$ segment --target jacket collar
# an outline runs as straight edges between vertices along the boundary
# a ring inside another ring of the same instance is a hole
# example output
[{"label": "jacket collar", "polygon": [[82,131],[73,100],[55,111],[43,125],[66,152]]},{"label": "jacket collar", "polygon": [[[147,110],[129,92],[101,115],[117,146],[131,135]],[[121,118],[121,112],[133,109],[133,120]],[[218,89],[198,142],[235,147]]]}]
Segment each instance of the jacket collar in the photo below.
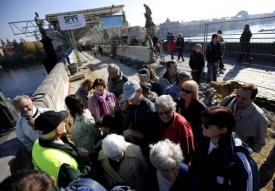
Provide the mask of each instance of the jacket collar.
[{"label": "jacket collar", "polygon": [[[241,116],[246,117],[248,117],[252,112],[256,112],[254,111],[256,107],[259,107],[257,106],[252,102],[253,103],[249,104],[251,105],[246,108],[241,112]],[[259,108],[257,108],[258,112],[263,113],[263,111]]]},{"label": "jacket collar", "polygon": [[112,168],[110,164],[107,156],[101,150],[99,154],[98,160],[100,160],[102,161],[102,165],[109,175],[115,180],[119,182],[124,183],[124,181],[122,177],[120,175],[126,174],[132,167],[134,164],[134,162],[129,158],[133,158],[137,157],[137,155],[131,147],[132,144],[128,143],[125,151],[125,155],[122,162],[121,163],[118,173]]}]

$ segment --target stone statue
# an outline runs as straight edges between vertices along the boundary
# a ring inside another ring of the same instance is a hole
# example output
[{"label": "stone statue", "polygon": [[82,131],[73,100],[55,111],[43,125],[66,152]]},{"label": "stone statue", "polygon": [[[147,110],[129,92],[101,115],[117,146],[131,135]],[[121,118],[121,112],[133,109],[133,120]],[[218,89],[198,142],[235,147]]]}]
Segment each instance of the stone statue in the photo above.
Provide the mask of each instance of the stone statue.
[{"label": "stone statue", "polygon": [[41,42],[43,43],[44,49],[45,52],[47,56],[45,60],[42,61],[42,62],[44,65],[47,72],[48,74],[53,69],[58,60],[58,57],[56,53],[52,43],[52,39],[51,38],[47,36],[47,32],[46,31],[43,27],[44,25],[44,21],[40,19],[38,14],[39,13],[35,12],[35,21],[42,36]]},{"label": "stone statue", "polygon": [[144,15],[146,19],[146,23],[145,26],[146,28],[151,26],[155,26],[154,22],[152,20],[152,16],[151,18],[152,13],[151,10],[148,5],[144,4],[144,5],[146,12],[145,11]]},{"label": "stone statue", "polygon": [[145,11],[144,15],[146,19],[146,21],[145,26],[147,35],[154,36],[155,34],[155,25],[153,21],[152,20],[152,16],[151,18],[152,13],[151,10],[148,5],[144,4],[144,5],[146,12]]},{"label": "stone statue", "polygon": [[42,21],[39,17],[39,15],[36,11],[35,13],[36,17],[35,15],[35,21],[37,25],[39,28],[40,29],[41,27],[42,29],[44,24],[43,19]]}]

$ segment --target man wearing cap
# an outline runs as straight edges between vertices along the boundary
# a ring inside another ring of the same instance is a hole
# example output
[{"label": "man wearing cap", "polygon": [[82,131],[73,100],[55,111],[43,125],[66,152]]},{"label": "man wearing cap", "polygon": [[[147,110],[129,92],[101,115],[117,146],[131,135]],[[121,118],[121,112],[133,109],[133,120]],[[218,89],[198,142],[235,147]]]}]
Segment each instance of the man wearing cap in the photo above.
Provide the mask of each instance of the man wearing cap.
[{"label": "man wearing cap", "polygon": [[157,142],[157,118],[156,111],[154,107],[154,104],[142,95],[142,89],[137,81],[131,80],[125,83],[123,87],[123,95],[122,100],[126,100],[130,103],[129,110],[130,108],[130,113],[131,129],[126,129],[128,130],[123,131],[123,136],[141,147],[143,154],[146,160],[149,161],[149,144]]},{"label": "man wearing cap", "polygon": [[18,118],[16,125],[16,129],[15,127],[17,137],[22,144],[17,153],[16,156],[11,165],[11,172],[12,174],[19,170],[26,169],[33,169],[32,161],[31,156],[31,152],[35,141],[38,137],[38,135],[33,128],[34,128],[34,124],[35,118],[36,118],[42,113],[49,110],[48,108],[36,108],[33,103],[31,99],[28,95],[17,95],[13,100],[13,104],[17,110],[18,111],[19,111],[21,116]]},{"label": "man wearing cap", "polygon": [[159,82],[162,88],[162,91],[167,87],[171,85],[176,81],[176,77],[178,72],[178,67],[177,69],[178,65],[177,62],[176,62],[172,60],[173,61],[168,61],[166,64],[166,72],[159,78]]},{"label": "man wearing cap", "polygon": [[151,89],[152,91],[157,93],[159,97],[161,94],[162,96],[162,88],[160,84],[152,81],[151,79],[150,81],[150,71],[148,69],[144,68],[143,67],[140,71],[139,69],[139,78],[141,83],[150,83],[152,88]]},{"label": "man wearing cap", "polygon": [[109,74],[108,81],[108,91],[113,93],[116,97],[117,98],[123,91],[123,86],[126,81],[128,81],[128,77],[125,76],[120,70],[120,69],[118,65],[111,63],[113,64],[108,65],[107,69]]},{"label": "man wearing cap", "polygon": [[177,73],[176,81],[171,85],[165,88],[163,92],[164,95],[170,95],[173,99],[174,101],[178,101],[178,100],[181,96],[181,91],[182,85],[185,81],[189,80],[193,79],[192,78],[191,74],[185,71],[184,71]]},{"label": "man wearing cap", "polygon": [[39,139],[35,141],[32,152],[33,162],[35,169],[41,170],[52,176],[56,179],[56,188],[65,187],[72,181],[80,177],[88,177],[90,173],[89,158],[87,157],[80,157],[77,152],[75,147],[71,144],[63,134],[64,133],[65,125],[64,120],[68,117],[68,113],[65,111],[56,112],[54,111],[49,111],[42,113],[39,117],[35,119],[35,129],[39,135]]}]

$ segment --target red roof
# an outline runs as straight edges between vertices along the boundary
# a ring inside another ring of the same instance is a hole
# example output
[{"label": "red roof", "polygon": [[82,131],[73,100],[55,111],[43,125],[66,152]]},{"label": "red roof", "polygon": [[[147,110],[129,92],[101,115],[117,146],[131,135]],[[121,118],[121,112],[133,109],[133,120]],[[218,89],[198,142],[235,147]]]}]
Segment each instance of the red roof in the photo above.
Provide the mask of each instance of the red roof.
[{"label": "red roof", "polygon": [[13,45],[10,45],[6,46],[1,46],[0,49],[5,50],[10,50],[14,48],[14,46]]}]

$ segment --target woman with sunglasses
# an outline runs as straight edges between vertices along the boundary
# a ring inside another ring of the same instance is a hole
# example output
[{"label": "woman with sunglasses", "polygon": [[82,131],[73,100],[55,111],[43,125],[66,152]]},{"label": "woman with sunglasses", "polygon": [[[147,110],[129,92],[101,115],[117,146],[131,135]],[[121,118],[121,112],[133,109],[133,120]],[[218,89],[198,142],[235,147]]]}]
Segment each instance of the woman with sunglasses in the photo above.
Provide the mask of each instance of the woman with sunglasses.
[{"label": "woman with sunglasses", "polygon": [[184,160],[183,162],[187,164],[189,163],[194,151],[194,139],[191,127],[184,117],[179,114],[175,112],[176,108],[176,103],[175,103],[170,95],[162,95],[156,99],[155,106],[155,108],[159,116],[159,140],[163,140],[168,139],[173,142],[176,143],[180,143],[181,148],[184,156]]},{"label": "woman with sunglasses", "polygon": [[201,136],[202,132],[201,126],[202,126],[201,118],[200,114],[203,110],[207,108],[205,104],[199,100],[198,99],[198,86],[195,80],[189,80],[185,81],[182,85],[181,92],[181,97],[178,101],[177,106],[177,112],[183,116],[190,124],[191,125],[194,137],[195,144],[198,142]]},{"label": "woman with sunglasses", "polygon": [[201,177],[204,183],[204,186],[207,191],[219,190],[246,191],[254,191],[259,190],[258,185],[258,176],[257,165],[249,155],[253,151],[234,133],[232,133],[236,126],[232,112],[227,108],[219,106],[215,106],[204,110],[201,115],[203,124],[203,134],[204,136],[198,145],[193,156],[191,166]]}]

